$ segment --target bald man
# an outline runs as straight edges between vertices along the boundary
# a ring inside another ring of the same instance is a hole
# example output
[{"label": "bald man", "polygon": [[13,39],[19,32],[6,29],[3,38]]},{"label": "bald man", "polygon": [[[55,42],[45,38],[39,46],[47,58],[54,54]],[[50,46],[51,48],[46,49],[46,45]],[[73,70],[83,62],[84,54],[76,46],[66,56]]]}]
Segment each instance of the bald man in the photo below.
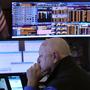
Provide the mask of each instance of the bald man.
[{"label": "bald man", "polygon": [[90,78],[88,74],[72,60],[71,54],[69,46],[65,40],[61,38],[52,38],[45,40],[41,45],[39,51],[39,56],[36,64],[35,64],[27,70],[27,77],[28,81],[27,82],[27,86],[23,89],[26,90],[37,90],[38,84],[38,83],[41,79],[43,76],[48,75],[49,75],[49,76],[46,82],[46,88],[45,86],[44,90],[90,90]]}]

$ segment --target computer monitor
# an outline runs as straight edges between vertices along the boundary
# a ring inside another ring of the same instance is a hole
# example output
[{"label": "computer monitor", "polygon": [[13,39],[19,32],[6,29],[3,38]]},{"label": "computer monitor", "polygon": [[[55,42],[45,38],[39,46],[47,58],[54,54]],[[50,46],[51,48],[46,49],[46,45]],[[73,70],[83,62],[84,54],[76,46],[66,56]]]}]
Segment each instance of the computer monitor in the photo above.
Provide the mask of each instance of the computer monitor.
[{"label": "computer monitor", "polygon": [[11,90],[23,90],[22,82],[21,81],[20,76],[8,76],[8,79],[10,84]]},{"label": "computer monitor", "polygon": [[6,83],[5,78],[0,78],[0,90],[8,90],[7,84]]},{"label": "computer monitor", "polygon": [[20,2],[12,2],[12,38],[35,38],[52,37],[77,37],[90,36],[90,16],[89,18],[90,12],[90,2],[22,2],[18,1]]},{"label": "computer monitor", "polygon": [[25,73],[29,67],[32,67],[30,66],[37,62],[38,55],[39,55],[38,51],[40,46],[43,41],[44,40],[33,40],[19,41],[13,40],[15,41],[0,41],[0,74],[4,74],[15,73]]}]

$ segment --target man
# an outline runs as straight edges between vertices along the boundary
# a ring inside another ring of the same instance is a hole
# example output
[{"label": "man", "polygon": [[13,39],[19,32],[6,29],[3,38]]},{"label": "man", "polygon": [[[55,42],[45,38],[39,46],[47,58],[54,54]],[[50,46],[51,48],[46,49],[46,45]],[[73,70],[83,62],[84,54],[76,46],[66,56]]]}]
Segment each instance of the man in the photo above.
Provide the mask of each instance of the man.
[{"label": "man", "polygon": [[5,18],[1,9],[0,7],[0,39],[5,39],[9,38],[8,28],[6,22]]},{"label": "man", "polygon": [[80,67],[74,62],[71,56],[70,48],[69,47],[67,43],[64,39],[60,38],[53,38],[49,39],[45,40],[46,41],[42,43],[39,50],[39,56],[37,62],[39,63],[34,64],[32,67],[27,70],[27,77],[28,81],[27,83],[27,87],[24,88],[24,90],[37,90],[38,84],[38,83],[43,76],[45,75],[49,75],[49,76],[46,82],[46,88],[45,86],[44,90],[90,90],[90,78],[88,74]]}]

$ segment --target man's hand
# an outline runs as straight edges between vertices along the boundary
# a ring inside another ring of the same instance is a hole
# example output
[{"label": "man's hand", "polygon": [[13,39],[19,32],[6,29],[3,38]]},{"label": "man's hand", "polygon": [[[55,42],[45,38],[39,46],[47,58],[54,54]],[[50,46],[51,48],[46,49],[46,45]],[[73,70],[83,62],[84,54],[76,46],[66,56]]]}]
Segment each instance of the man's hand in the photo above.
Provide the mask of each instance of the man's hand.
[{"label": "man's hand", "polygon": [[31,66],[32,67],[28,69],[27,72],[27,77],[28,81],[27,85],[29,86],[33,86],[33,87],[37,86],[38,82],[41,78],[42,77],[41,72],[41,70],[39,64],[33,64],[35,65]]}]

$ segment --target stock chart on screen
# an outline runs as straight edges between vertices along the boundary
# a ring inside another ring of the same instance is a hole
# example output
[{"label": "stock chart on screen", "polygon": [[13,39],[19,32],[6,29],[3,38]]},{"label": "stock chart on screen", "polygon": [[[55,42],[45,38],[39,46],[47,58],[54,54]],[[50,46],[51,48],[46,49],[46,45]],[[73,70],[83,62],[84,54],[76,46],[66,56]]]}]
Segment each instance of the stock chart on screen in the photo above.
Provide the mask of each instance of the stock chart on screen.
[{"label": "stock chart on screen", "polygon": [[89,18],[90,12],[90,2],[12,2],[12,38],[28,38],[37,37],[35,38],[44,37],[50,37],[71,36],[90,36],[90,16]]}]

